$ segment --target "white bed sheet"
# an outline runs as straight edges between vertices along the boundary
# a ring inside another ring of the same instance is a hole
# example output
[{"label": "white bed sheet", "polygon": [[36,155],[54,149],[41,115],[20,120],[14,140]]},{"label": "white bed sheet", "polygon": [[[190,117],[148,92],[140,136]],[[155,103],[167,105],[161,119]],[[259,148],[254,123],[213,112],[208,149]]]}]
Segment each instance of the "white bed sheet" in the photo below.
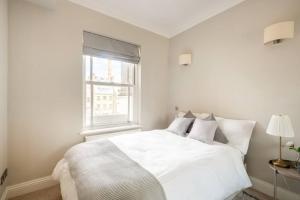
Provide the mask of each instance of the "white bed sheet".
[{"label": "white bed sheet", "polygon": [[[243,164],[243,156],[240,151],[230,146],[218,143],[210,145],[188,138],[181,137],[173,134],[165,130],[156,130],[152,131],[129,134],[108,138],[131,158],[154,175],[160,182],[166,194],[167,200],[224,200],[243,189],[252,186]],[[57,165],[53,173],[53,177],[60,181],[62,194],[64,200],[78,200],[75,183],[70,174],[68,164],[63,158]]]}]

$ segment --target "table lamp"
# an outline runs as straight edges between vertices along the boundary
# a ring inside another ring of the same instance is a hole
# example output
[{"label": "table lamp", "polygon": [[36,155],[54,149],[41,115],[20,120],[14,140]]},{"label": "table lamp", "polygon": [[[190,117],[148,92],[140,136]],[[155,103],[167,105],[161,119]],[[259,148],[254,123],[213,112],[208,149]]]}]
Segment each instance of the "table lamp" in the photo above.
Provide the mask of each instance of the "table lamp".
[{"label": "table lamp", "polygon": [[280,143],[279,150],[279,159],[275,160],[272,161],[273,165],[280,167],[289,167],[289,163],[287,161],[283,160],[282,159],[282,154],[281,150],[282,144],[282,137],[294,137],[294,132],[291,121],[288,115],[278,114],[274,115],[272,115],[266,131],[267,134],[275,136],[279,136]]}]

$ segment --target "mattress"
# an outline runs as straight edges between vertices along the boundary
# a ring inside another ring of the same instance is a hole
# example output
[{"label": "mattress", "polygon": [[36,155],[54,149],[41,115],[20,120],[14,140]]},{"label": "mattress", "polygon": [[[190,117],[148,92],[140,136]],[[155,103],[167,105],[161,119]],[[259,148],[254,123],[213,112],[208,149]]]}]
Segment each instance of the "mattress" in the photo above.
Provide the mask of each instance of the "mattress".
[{"label": "mattress", "polygon": [[[144,168],[154,175],[161,184],[166,194],[168,200],[217,200],[232,199],[237,193],[243,189],[252,186],[243,164],[243,156],[240,151],[230,146],[219,143],[215,143],[210,145],[188,138],[181,137],[173,134],[165,130],[155,130],[153,131],[143,132],[113,137],[108,139],[116,145],[133,160],[140,164]],[[62,159],[55,168],[53,174],[54,179],[59,180],[61,186],[62,196],[64,200],[78,200],[75,182],[72,178],[70,173],[68,164],[66,160]]]}]

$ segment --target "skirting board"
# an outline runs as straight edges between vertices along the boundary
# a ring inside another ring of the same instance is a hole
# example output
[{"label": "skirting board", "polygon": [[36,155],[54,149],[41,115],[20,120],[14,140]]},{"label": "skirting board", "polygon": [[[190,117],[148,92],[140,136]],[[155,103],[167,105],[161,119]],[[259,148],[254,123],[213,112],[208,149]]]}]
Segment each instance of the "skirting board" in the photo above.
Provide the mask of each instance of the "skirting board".
[{"label": "skirting board", "polygon": [[58,182],[54,180],[53,180],[51,176],[47,176],[47,177],[40,178],[25,182],[7,187],[6,190],[6,196],[2,197],[1,200],[7,200],[8,198],[12,198],[18,196],[26,194],[39,190],[47,188],[58,184]]},{"label": "skirting board", "polygon": [[[54,181],[51,176],[46,176],[48,177],[45,177],[33,180],[18,184],[10,186],[7,187],[3,194],[1,198],[1,200],[7,200],[8,198],[12,198],[17,196],[26,194],[32,192],[50,187],[55,185],[59,183],[55,181]],[[267,194],[271,196],[273,196],[273,185],[269,183],[254,177],[250,177],[254,188]],[[277,190],[279,199],[290,200],[300,200],[300,195],[294,193],[279,187],[278,188]]]},{"label": "skirting board", "polygon": [[[257,190],[262,192],[268,195],[273,196],[274,187],[273,184],[270,183],[254,177],[250,177],[252,183],[254,188]],[[277,194],[279,199],[286,200],[300,200],[300,195],[287,190],[280,187],[277,187]]]}]

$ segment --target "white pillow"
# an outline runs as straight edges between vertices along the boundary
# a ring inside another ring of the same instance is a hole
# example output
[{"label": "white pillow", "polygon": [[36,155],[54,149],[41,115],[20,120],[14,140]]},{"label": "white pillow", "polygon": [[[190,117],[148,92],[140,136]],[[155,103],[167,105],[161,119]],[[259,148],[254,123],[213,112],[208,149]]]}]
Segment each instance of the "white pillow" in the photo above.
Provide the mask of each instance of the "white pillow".
[{"label": "white pillow", "polygon": [[194,114],[197,118],[204,119],[210,116],[210,114],[208,113],[193,113],[193,116]]},{"label": "white pillow", "polygon": [[182,117],[187,113],[185,112],[179,111],[176,115],[176,117]]},{"label": "white pillow", "polygon": [[193,118],[188,118],[178,117],[174,119],[172,123],[171,123],[167,129],[169,131],[181,136],[184,136],[189,126],[194,120]]},{"label": "white pillow", "polygon": [[229,145],[240,150],[246,156],[251,136],[256,122],[255,121],[247,120],[240,120],[226,119],[218,117],[216,117],[219,127],[222,131],[228,140],[228,145]]},{"label": "white pillow", "polygon": [[210,121],[197,118],[194,122],[191,131],[188,136],[190,138],[201,141],[208,144],[212,144],[213,142],[213,141],[217,127],[218,127],[218,123],[215,121],[210,120]]}]

